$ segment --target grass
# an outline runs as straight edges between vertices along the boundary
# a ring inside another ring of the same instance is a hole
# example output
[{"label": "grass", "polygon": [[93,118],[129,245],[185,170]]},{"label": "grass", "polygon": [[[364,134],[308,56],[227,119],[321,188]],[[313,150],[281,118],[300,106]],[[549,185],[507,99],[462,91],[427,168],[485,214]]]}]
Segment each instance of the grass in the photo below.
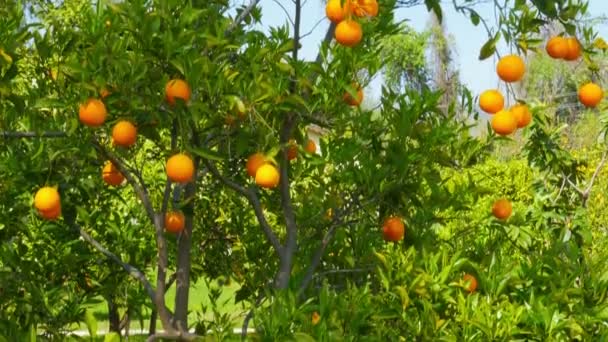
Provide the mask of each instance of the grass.
[{"label": "grass", "polygon": [[[189,296],[189,308],[190,312],[188,318],[191,325],[201,319],[208,320],[213,320],[213,312],[210,310],[211,306],[211,301],[209,297],[209,289],[204,279],[200,279],[197,283],[191,285]],[[247,311],[240,305],[235,304],[234,299],[236,291],[241,287],[238,283],[233,281],[228,285],[220,286],[221,294],[217,302],[218,310],[220,314],[230,314],[233,327],[240,326]],[[98,329],[99,332],[107,332],[109,327],[107,306],[106,302],[100,297],[100,303],[93,305],[89,307],[97,321]],[[139,321],[140,317],[133,317],[130,328],[136,330],[141,329],[145,330],[149,329],[149,323],[151,310],[144,309],[143,317],[144,325],[142,328]],[[172,286],[167,292],[166,297],[167,306],[172,310],[174,309],[175,291],[176,286]],[[76,330],[82,330],[87,331],[86,323],[82,322],[69,327]],[[160,320],[157,320],[157,329],[163,329]],[[207,312],[203,315],[203,307],[208,306]],[[212,286],[219,286],[215,281]],[[125,312],[121,311],[121,315]]]}]

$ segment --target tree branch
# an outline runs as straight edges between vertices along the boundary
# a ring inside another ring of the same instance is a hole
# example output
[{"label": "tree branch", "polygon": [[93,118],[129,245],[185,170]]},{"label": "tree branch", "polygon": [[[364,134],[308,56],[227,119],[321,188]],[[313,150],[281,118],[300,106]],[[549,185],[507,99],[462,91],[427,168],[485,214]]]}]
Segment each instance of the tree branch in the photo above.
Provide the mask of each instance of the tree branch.
[{"label": "tree branch", "polygon": [[282,259],[283,249],[276,235],[270,226],[265,216],[259,199],[254,192],[242,186],[222,175],[220,173],[214,164],[207,159],[203,159],[203,161],[213,176],[218,179],[227,186],[236,192],[239,193],[245,197],[253,207],[255,214],[261,226],[266,237],[273,247],[280,258]]},{"label": "tree branch", "polygon": [[596,168],[585,191],[585,197],[586,199],[589,195],[592,189],[592,187],[599,173],[603,167],[605,165],[608,153],[608,150],[605,150],[602,155],[600,162]]},{"label": "tree branch", "polygon": [[2,131],[0,133],[0,137],[7,138],[5,139],[12,138],[60,138],[67,137],[67,133],[62,131],[53,131],[39,132],[41,133],[35,132],[16,132]]},{"label": "tree branch", "polygon": [[231,33],[253,10],[255,7],[260,1],[261,0],[251,0],[248,6],[238,15],[225,32],[225,36]]}]

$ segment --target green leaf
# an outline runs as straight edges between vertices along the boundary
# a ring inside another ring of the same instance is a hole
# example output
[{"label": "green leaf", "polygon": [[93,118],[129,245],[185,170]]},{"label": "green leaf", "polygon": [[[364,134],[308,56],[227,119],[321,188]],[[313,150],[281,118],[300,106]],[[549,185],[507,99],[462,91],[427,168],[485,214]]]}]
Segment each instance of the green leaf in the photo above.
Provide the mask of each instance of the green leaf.
[{"label": "green leaf", "polygon": [[484,60],[488,58],[494,54],[496,50],[496,44],[497,42],[500,38],[500,32],[498,32],[495,36],[495,37],[489,39],[482,47],[480,51],[479,58],[479,60]]},{"label": "green leaf", "polygon": [[316,342],[316,340],[311,336],[305,333],[301,332],[297,332],[292,336],[294,336],[294,340],[297,342]]},{"label": "green leaf", "polygon": [[203,147],[186,146],[186,149],[192,153],[193,153],[201,157],[211,160],[221,161],[225,159],[225,157],[215,152]]},{"label": "green leaf", "polygon": [[97,335],[97,331],[98,325],[97,327],[97,322],[93,314],[92,310],[86,308],[85,313],[84,321],[91,337],[96,337]]},{"label": "green leaf", "polygon": [[112,332],[105,335],[104,342],[120,342],[120,334],[119,336],[116,332]]}]

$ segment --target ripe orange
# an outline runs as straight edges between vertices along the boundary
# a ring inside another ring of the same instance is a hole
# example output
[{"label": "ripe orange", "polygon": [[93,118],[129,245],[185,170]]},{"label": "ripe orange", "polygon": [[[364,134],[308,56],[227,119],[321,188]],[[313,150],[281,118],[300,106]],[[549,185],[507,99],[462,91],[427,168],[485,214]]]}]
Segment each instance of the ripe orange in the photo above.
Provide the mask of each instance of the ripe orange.
[{"label": "ripe orange", "polygon": [[107,116],[107,111],[105,106],[103,102],[97,99],[89,98],[86,102],[80,105],[79,110],[79,120],[85,125],[91,127],[98,127],[102,125],[105,121]]},{"label": "ripe orange", "polygon": [[137,129],[135,125],[128,121],[122,120],[115,124],[112,131],[112,137],[114,144],[119,146],[128,147],[136,143],[137,135]]},{"label": "ripe orange", "polygon": [[526,127],[531,121],[532,120],[531,113],[527,105],[521,104],[516,104],[510,108],[510,110],[517,122],[517,127],[520,128]]},{"label": "ripe orange", "polygon": [[191,91],[190,87],[186,81],[179,79],[174,79],[169,81],[166,85],[165,90],[165,97],[167,101],[170,105],[175,105],[175,99],[178,98],[188,102],[191,96]]},{"label": "ripe orange", "polygon": [[185,225],[185,218],[184,214],[180,211],[173,211],[171,212],[167,212],[165,216],[165,229],[170,233],[180,233],[183,229]]},{"label": "ripe orange", "polygon": [[117,168],[111,161],[107,161],[102,170],[102,177],[105,183],[111,186],[118,186],[122,184],[124,177]]},{"label": "ripe orange", "polygon": [[516,118],[513,113],[508,110],[501,110],[493,116],[491,122],[491,126],[496,133],[503,136],[508,135],[514,132],[517,128],[518,123]]},{"label": "ripe orange", "polygon": [[34,205],[36,209],[42,212],[46,212],[50,211],[55,210],[60,206],[60,196],[57,190],[52,187],[46,186],[39,189],[36,193],[34,199]]},{"label": "ripe orange", "polygon": [[377,17],[379,9],[378,2],[375,0],[355,0],[352,5],[354,14],[359,17],[369,16],[370,17]]},{"label": "ripe orange", "polygon": [[511,216],[512,212],[512,204],[506,199],[503,198],[496,201],[495,201],[492,207],[492,213],[497,219],[504,220],[508,219]]},{"label": "ripe orange", "polygon": [[314,141],[310,139],[309,138],[305,147],[305,151],[311,154],[312,154],[316,153],[317,149],[316,145]]},{"label": "ripe orange", "polygon": [[573,37],[568,37],[570,38],[566,38],[567,46],[567,52],[563,58],[568,61],[574,61],[578,59],[581,55],[581,47],[579,42],[577,38]]},{"label": "ripe orange", "polygon": [[515,82],[521,80],[525,72],[525,64],[522,58],[516,55],[507,55],[499,60],[496,69],[497,74],[503,81],[508,82]]},{"label": "ripe orange", "polygon": [[312,313],[311,322],[313,326],[318,324],[321,318],[321,317],[318,312],[316,312],[316,311]]},{"label": "ripe orange", "polygon": [[335,31],[335,38],[338,43],[344,46],[349,47],[353,47],[357,45],[362,39],[363,35],[362,29],[360,24],[354,20],[346,19],[337,24]]},{"label": "ripe orange", "polygon": [[295,140],[291,139],[289,142],[289,144],[287,152],[287,156],[290,161],[296,158],[298,153],[298,148]]},{"label": "ripe orange", "polygon": [[267,188],[273,188],[277,186],[279,182],[280,175],[276,167],[270,163],[266,163],[259,167],[257,170],[255,177],[256,184],[262,187]]},{"label": "ripe orange", "polygon": [[348,9],[350,0],[346,0],[344,8],[342,5],[340,0],[329,0],[326,5],[326,10],[325,8],[327,18],[331,21],[337,24],[338,23],[344,20],[347,14]]},{"label": "ripe orange", "polygon": [[579,88],[578,95],[580,102],[586,107],[596,107],[601,101],[603,97],[603,91],[600,86],[592,82],[590,82],[583,85]]},{"label": "ripe orange", "polygon": [[350,92],[346,91],[343,96],[343,100],[348,104],[351,106],[358,106],[362,103],[364,94],[362,88],[357,84],[352,84],[352,88],[357,89],[357,97],[353,98]]},{"label": "ripe orange", "polygon": [[469,274],[465,274],[463,277],[463,279],[465,282],[469,282],[469,286],[466,288],[468,292],[472,293],[473,292],[477,289],[478,284],[477,280],[473,275]]},{"label": "ripe orange", "polygon": [[549,56],[555,59],[561,59],[565,58],[568,52],[568,42],[566,38],[559,36],[554,36],[547,41],[546,47],[546,51]]},{"label": "ripe orange", "polygon": [[167,160],[166,167],[166,172],[168,177],[172,182],[179,183],[186,183],[190,182],[193,178],[195,173],[195,168],[193,160],[187,155],[182,153],[179,153],[172,156]]},{"label": "ripe orange", "polygon": [[47,211],[39,211],[40,216],[47,220],[54,220],[58,219],[61,215],[61,205],[60,205],[55,208]]},{"label": "ripe orange", "polygon": [[400,217],[393,216],[388,218],[384,221],[382,229],[383,229],[383,236],[384,240],[389,241],[395,242],[403,239],[405,231],[405,227],[403,222]]},{"label": "ripe orange", "polygon": [[482,93],[479,98],[479,105],[482,110],[489,114],[494,114],[498,112],[504,108],[504,97],[498,90],[492,89],[491,90],[487,90]]},{"label": "ripe orange", "polygon": [[259,168],[266,162],[266,158],[264,154],[258,152],[251,155],[248,159],[246,163],[246,167],[248,175],[252,177],[256,177],[256,174]]}]

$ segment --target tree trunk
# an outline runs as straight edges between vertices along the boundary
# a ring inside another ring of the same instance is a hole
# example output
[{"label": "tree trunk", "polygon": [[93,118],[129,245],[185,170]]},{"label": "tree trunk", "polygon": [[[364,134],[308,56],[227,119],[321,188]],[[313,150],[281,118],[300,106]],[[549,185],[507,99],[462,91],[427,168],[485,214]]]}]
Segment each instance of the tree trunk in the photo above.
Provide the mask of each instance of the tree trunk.
[{"label": "tree trunk", "polygon": [[[192,240],[193,218],[193,203],[191,200],[186,208],[187,213],[184,228],[179,239],[178,248],[176,288],[175,304],[174,323],[175,327],[179,330],[188,331],[188,306],[190,282],[190,278],[189,274],[190,270],[191,262],[190,256]],[[184,195],[187,200],[191,199],[194,196],[196,188],[195,181],[186,185]]]},{"label": "tree trunk", "polygon": [[156,309],[153,309],[150,316],[149,328],[149,332],[148,335],[150,336],[156,334],[156,327],[157,317],[157,313]]},{"label": "tree trunk", "polygon": [[120,326],[120,316],[118,310],[118,308],[115,302],[113,297],[110,296],[106,298],[108,309],[109,331],[118,333],[120,335],[121,331]]}]

